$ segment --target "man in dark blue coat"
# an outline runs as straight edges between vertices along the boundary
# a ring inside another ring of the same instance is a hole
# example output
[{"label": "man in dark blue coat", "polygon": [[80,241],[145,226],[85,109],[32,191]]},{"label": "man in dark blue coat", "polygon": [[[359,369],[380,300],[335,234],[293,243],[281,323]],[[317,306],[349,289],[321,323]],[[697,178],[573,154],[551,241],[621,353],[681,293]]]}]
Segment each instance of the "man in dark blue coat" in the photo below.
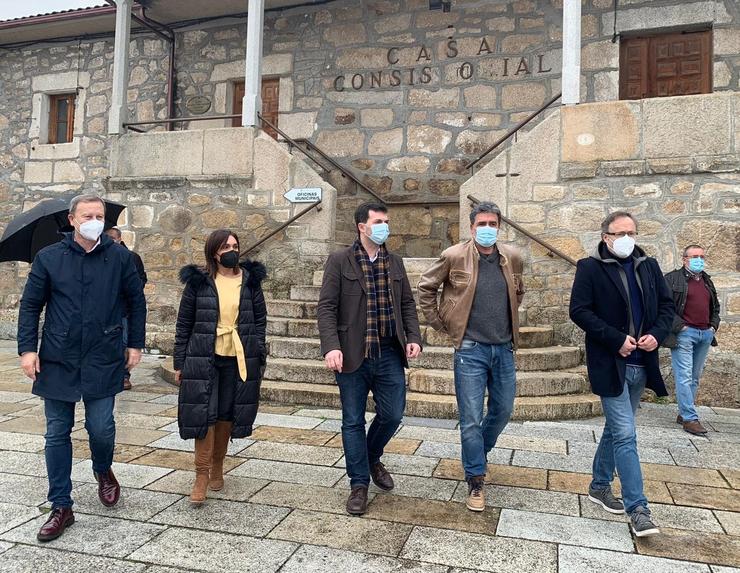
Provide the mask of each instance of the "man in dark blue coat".
[{"label": "man in dark blue coat", "polygon": [[[72,444],[70,434],[74,424],[75,403],[81,400],[85,403],[85,427],[88,433],[94,474],[99,484],[99,498],[105,506],[116,505],[120,495],[120,487],[111,469],[115,436],[113,413],[115,395],[123,390],[124,368],[133,368],[139,363],[144,345],[146,308],[142,284],[129,251],[102,234],[106,204],[96,195],[80,195],[71,200],[68,218],[75,232],[66,234],[62,241],[41,250],[35,258],[21,299],[18,329],[18,349],[24,373],[33,380],[33,393],[43,398],[47,426],[45,454],[49,483],[48,498],[52,505],[52,511],[36,537],[42,542],[59,537],[74,521],[71,493]],[[122,320],[127,313],[129,317],[128,349],[123,349]],[[38,330],[40,313],[46,307],[41,346],[38,350]]]},{"label": "man in dark blue coat", "polygon": [[[667,395],[659,367],[657,348],[669,333],[673,318],[673,301],[656,260],[647,256],[635,243],[637,223],[630,213],[619,211],[608,216],[601,226],[602,238],[593,256],[579,260],[571,294],[570,317],[585,333],[586,360],[592,391],[600,396],[605,417],[605,426],[593,461],[593,478],[589,488],[589,499],[611,513],[629,513],[633,532],[639,537],[656,534],[660,532],[652,520],[643,489],[643,482],[636,442],[635,415],[642,394],[646,386],[661,396]],[[612,495],[611,488],[615,468],[620,476],[623,504]]]}]

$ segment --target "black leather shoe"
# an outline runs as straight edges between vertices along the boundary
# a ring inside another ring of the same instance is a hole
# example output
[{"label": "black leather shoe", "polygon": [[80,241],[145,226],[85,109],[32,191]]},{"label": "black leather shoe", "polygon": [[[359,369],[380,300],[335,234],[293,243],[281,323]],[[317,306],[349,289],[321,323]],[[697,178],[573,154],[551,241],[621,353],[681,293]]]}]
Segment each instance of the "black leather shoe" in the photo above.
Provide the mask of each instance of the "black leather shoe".
[{"label": "black leather shoe", "polygon": [[367,511],[368,497],[368,488],[365,486],[359,486],[352,489],[347,501],[346,508],[347,512],[352,515],[362,515]]},{"label": "black leather shoe", "polygon": [[107,507],[111,507],[117,504],[120,497],[120,486],[111,469],[104,473],[95,473],[95,477],[98,482],[98,495],[101,503]]},{"label": "black leather shoe", "polygon": [[394,488],[394,482],[390,474],[381,462],[378,462],[372,466],[370,471],[372,480],[379,488],[385,491],[388,491]]},{"label": "black leather shoe", "polygon": [[76,521],[71,507],[56,508],[51,511],[47,520],[40,529],[37,535],[37,539],[42,542],[47,542],[55,539],[61,536],[67,527],[71,526]]}]

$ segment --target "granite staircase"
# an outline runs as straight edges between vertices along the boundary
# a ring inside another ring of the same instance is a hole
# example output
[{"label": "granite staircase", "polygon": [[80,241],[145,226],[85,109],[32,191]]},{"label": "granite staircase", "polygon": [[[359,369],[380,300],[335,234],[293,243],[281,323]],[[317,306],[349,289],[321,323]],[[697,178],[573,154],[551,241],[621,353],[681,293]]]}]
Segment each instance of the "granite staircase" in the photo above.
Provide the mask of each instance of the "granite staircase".
[{"label": "granite staircase", "polygon": [[[316,312],[323,271],[316,271],[312,285],[293,286],[288,300],[268,299],[268,335],[269,357],[262,388],[262,399],[271,401],[339,408],[339,395],[333,373],[326,369],[320,352]],[[547,420],[588,417],[600,414],[600,403],[597,397],[589,393],[589,384],[581,364],[581,354],[578,348],[553,345],[553,329],[548,326],[522,326],[521,331],[521,349],[516,353],[517,373],[517,394],[514,419]],[[413,416],[444,418],[457,418],[452,367],[453,350],[448,338],[428,326],[420,314],[424,350],[407,371],[407,414]],[[420,275],[434,259],[408,259],[404,261],[416,297],[416,286]]]}]

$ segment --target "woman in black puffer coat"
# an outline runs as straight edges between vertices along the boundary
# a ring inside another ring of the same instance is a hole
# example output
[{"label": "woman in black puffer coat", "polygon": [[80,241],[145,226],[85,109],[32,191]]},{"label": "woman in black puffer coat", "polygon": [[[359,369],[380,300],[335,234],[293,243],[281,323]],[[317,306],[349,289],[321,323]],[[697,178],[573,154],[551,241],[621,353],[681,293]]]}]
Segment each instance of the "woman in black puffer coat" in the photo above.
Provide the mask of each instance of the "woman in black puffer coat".
[{"label": "woman in black puffer coat", "polygon": [[212,232],[205,244],[206,269],[191,264],[180,270],[180,279],[185,285],[177,318],[174,358],[174,366],[180,386],[178,405],[178,422],[181,439],[195,438],[195,457],[196,479],[190,498],[192,503],[203,503],[207,489],[220,490],[223,486],[223,462],[230,438],[243,438],[251,435],[258,407],[260,384],[266,361],[266,305],[260,284],[266,275],[266,268],[260,263],[246,260],[239,264],[239,240],[233,232],[224,229]]}]

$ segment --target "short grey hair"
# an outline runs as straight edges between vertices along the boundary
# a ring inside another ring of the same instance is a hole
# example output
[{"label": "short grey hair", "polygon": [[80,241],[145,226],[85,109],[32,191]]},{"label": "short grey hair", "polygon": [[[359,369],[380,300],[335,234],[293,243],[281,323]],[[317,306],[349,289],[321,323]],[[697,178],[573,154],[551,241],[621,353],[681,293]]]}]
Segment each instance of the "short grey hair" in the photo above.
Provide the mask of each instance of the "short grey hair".
[{"label": "short grey hair", "polygon": [[601,230],[602,234],[608,234],[610,225],[616,220],[622,218],[630,218],[634,223],[637,231],[638,223],[634,216],[630,213],[626,211],[615,211],[607,216],[601,224]]},{"label": "short grey hair", "polygon": [[490,213],[496,215],[499,223],[501,223],[501,211],[499,207],[494,203],[490,202],[481,202],[474,205],[474,206],[470,213],[470,221],[471,225],[475,223],[475,219],[478,214],[485,213]]},{"label": "short grey hair", "polygon": [[103,199],[97,195],[93,194],[81,194],[74,197],[70,200],[69,207],[68,209],[70,214],[74,214],[78,205],[81,203],[85,203],[98,202],[102,204],[105,213],[105,203]]},{"label": "short grey hair", "polygon": [[683,257],[687,257],[688,255],[688,251],[692,249],[700,249],[705,252],[705,248],[700,245],[696,244],[691,244],[687,246],[686,246],[683,251]]}]

